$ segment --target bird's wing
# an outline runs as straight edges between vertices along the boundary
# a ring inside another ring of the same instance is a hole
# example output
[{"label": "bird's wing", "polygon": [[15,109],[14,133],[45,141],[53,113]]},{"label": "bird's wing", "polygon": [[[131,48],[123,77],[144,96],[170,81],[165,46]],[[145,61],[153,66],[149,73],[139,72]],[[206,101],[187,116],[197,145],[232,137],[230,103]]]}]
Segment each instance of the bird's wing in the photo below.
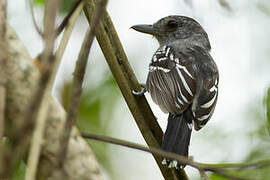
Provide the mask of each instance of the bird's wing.
[{"label": "bird's wing", "polygon": [[170,46],[163,46],[159,48],[153,56],[152,60],[149,66],[149,72],[147,80],[146,87],[150,94],[154,102],[160,107],[163,112],[167,113],[180,114],[191,104],[196,92],[196,81],[192,69],[191,64],[183,64],[182,61],[183,57],[178,53]]},{"label": "bird's wing", "polygon": [[197,130],[201,129],[208,121],[212,115],[215,107],[218,93],[218,73],[217,66],[208,52],[198,46],[189,47],[176,51],[170,46],[163,46],[156,51],[149,66],[149,72],[147,80],[146,87],[150,94],[153,100],[161,109],[164,113],[180,114],[187,109],[192,115],[192,120],[194,123],[194,128]]},{"label": "bird's wing", "polygon": [[218,88],[219,76],[217,67],[214,61],[208,52],[198,46],[193,47],[188,49],[189,53],[195,59],[193,69],[196,75],[196,83],[197,85],[196,94],[193,100],[191,111],[192,111],[193,117],[194,126],[195,130],[199,130],[208,122],[212,115],[214,111],[217,100],[218,92]]}]

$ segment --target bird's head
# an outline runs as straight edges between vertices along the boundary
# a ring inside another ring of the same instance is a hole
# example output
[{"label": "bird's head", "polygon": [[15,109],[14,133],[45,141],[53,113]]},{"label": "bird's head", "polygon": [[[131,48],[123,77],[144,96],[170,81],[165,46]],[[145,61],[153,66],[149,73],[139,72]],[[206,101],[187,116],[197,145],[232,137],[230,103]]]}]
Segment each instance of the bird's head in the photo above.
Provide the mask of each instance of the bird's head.
[{"label": "bird's head", "polygon": [[209,50],[211,49],[207,34],[199,23],[193,19],[185,16],[180,16],[175,15],[171,16],[168,16],[161,19],[152,25],[141,24],[132,26],[131,28],[137,31],[153,35],[159,42],[161,45],[176,40],[182,40],[187,39],[193,41],[201,42],[203,46]]}]

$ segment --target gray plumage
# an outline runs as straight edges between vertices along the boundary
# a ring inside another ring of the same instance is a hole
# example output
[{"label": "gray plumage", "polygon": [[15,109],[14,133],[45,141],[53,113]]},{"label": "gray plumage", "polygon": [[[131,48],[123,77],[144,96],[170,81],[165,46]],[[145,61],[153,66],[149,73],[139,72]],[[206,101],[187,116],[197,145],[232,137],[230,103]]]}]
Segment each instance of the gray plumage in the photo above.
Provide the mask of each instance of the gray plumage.
[{"label": "gray plumage", "polygon": [[211,49],[210,43],[207,34],[198,22],[191,18],[183,16],[169,16],[164,18],[152,25],[138,25],[131,27],[135,30],[153,35],[158,41],[160,46],[153,56],[149,68],[149,72],[146,84],[146,88],[153,100],[161,109],[164,113],[169,113],[167,129],[164,136],[162,149],[188,156],[188,148],[193,123],[195,130],[201,129],[208,121],[212,115],[216,104],[218,91],[218,70],[216,65],[209,53]]}]

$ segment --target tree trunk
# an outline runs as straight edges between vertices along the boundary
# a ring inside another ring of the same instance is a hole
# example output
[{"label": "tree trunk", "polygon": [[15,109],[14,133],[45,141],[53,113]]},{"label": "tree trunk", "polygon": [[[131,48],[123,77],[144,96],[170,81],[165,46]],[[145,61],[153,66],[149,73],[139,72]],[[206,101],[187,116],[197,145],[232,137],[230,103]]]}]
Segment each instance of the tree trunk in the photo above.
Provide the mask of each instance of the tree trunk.
[{"label": "tree trunk", "polygon": [[[104,178],[101,174],[94,154],[85,140],[80,135],[79,131],[74,127],[73,127],[69,145],[67,157],[62,170],[57,170],[56,158],[59,151],[59,143],[66,115],[62,107],[56,99],[50,95],[44,98],[48,98],[50,103],[46,116],[47,120],[44,138],[42,144],[42,150],[40,156],[39,164],[38,168],[37,179],[55,179],[90,180],[99,180]],[[25,108],[30,101],[31,96],[34,91],[38,81],[40,73],[34,65],[32,60],[24,47],[17,37],[14,31],[9,26],[7,31],[8,41],[8,61],[4,62],[0,59],[0,68],[4,75],[0,77],[6,80],[5,86],[6,92],[5,105],[5,136],[11,137],[18,127],[22,126],[26,122],[18,122],[19,117],[23,115]],[[30,137],[24,137],[24,132],[19,132],[21,135],[20,141],[25,141],[25,138],[32,138]],[[33,128],[29,128],[29,131],[33,131]]]}]

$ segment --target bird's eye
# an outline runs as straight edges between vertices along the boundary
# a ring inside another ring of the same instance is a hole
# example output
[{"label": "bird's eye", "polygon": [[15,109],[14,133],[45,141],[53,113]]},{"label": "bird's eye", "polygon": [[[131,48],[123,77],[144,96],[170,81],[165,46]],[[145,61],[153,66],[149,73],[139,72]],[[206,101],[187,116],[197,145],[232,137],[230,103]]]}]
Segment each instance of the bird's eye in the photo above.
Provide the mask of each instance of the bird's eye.
[{"label": "bird's eye", "polygon": [[170,20],[169,22],[168,20],[167,27],[171,29],[177,28],[178,25],[176,21],[172,20]]}]

